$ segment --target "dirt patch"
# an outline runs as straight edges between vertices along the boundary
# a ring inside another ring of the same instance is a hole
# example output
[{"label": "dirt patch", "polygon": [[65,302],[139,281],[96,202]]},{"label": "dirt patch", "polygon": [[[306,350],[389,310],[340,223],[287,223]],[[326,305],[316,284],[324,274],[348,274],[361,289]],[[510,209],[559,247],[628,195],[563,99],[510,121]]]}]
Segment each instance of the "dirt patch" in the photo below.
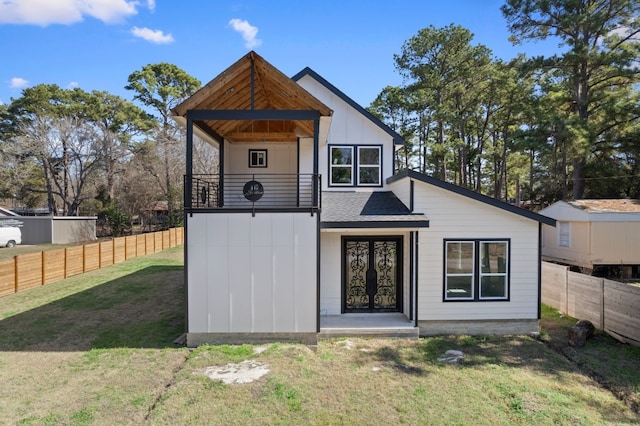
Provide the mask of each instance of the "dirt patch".
[{"label": "dirt patch", "polygon": [[243,384],[250,383],[259,379],[269,373],[268,365],[254,360],[248,360],[238,363],[229,363],[223,366],[212,366],[196,371],[198,374],[203,374],[213,380],[219,380],[227,384]]}]

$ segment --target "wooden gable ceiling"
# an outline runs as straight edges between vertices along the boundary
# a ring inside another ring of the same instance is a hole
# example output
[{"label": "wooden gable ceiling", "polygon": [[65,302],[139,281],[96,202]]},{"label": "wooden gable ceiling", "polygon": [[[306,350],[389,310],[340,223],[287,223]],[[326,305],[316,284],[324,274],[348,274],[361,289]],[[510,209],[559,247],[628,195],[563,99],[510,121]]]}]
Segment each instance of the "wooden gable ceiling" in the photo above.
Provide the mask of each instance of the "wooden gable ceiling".
[{"label": "wooden gable ceiling", "polygon": [[[332,111],[295,82],[252,51],[250,52],[208,83],[197,92],[172,110],[175,116],[186,117],[187,110],[306,110],[318,111],[321,116],[331,116]],[[314,123],[310,120],[210,120],[193,123],[206,133],[218,139],[222,138],[232,141],[295,141],[299,137],[313,137]]]}]

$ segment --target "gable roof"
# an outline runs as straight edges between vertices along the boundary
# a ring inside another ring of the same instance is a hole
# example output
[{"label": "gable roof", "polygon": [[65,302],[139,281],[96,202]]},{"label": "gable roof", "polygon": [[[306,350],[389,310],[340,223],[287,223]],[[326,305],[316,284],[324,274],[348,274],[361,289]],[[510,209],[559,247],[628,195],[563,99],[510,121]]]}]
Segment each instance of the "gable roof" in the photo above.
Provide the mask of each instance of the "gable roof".
[{"label": "gable roof", "polygon": [[[212,119],[205,115],[193,124],[203,132],[219,142],[222,138],[233,141],[264,141],[268,140],[279,141],[294,141],[299,137],[314,137],[314,121],[304,118],[296,119],[296,114],[290,114],[283,119],[272,112],[279,111],[317,111],[320,116],[332,116],[332,110],[252,50],[225,70],[195,93],[172,110],[177,121],[186,122],[187,111],[222,111]],[[263,111],[272,113],[245,115],[241,114],[233,115],[234,111]]]},{"label": "gable roof", "polygon": [[326,191],[322,193],[321,228],[420,228],[429,226],[429,221],[424,215],[413,213],[390,191],[354,192]]},{"label": "gable roof", "polygon": [[596,222],[618,222],[625,221],[640,222],[640,200],[634,199],[585,199],[581,200],[558,201],[540,211],[540,213],[550,216],[559,221]]},{"label": "gable roof", "polygon": [[292,80],[297,82],[305,76],[309,76],[324,86],[330,91],[375,124],[391,136],[393,140],[394,145],[404,145],[405,141],[404,138],[379,119],[357,103],[309,67],[305,67],[304,69],[292,77]]},{"label": "gable roof", "polygon": [[579,200],[571,200],[566,202],[574,207],[593,213],[616,213],[621,212],[640,213],[640,200],[636,199],[583,199]]},{"label": "gable roof", "polygon": [[391,183],[404,178],[414,179],[446,190],[500,209],[538,222],[556,227],[556,220],[546,216],[522,208],[488,196],[481,194],[460,186],[446,182],[428,175],[411,170],[405,170],[387,179],[387,183]]}]

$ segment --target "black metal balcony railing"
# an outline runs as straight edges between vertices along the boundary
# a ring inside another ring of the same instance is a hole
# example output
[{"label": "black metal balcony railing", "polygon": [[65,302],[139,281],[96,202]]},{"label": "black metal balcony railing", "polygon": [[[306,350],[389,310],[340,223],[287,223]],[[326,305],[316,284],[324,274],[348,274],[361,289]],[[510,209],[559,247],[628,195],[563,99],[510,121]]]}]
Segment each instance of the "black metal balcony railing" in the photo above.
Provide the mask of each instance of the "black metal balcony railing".
[{"label": "black metal balcony railing", "polygon": [[315,208],[319,207],[320,181],[319,175],[309,174],[226,174],[221,176],[216,174],[198,174],[185,177],[185,195],[190,192],[191,196],[186,195],[185,208],[193,210],[203,209],[244,208],[258,209],[263,208],[276,209]]}]

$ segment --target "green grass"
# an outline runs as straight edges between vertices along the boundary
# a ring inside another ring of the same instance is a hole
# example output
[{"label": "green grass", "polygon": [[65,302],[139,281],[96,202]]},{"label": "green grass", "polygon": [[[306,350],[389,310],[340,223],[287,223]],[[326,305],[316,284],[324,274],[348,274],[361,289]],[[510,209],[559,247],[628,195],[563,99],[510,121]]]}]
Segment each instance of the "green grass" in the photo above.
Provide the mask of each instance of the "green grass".
[{"label": "green grass", "polygon": [[[576,321],[546,309],[543,314],[544,343],[525,336],[438,336],[415,341],[383,339],[342,339],[322,341],[314,348],[293,344],[249,345],[204,345],[192,351],[172,343],[184,330],[184,309],[182,249],[178,248],[135,259],[39,288],[0,298],[0,424],[40,425],[53,424],[86,425],[118,424],[185,425],[218,424],[409,424],[512,425],[637,424],[640,419],[622,400],[589,376],[595,371],[609,378],[612,389],[622,389],[637,396],[640,370],[638,348],[622,345],[600,333],[583,348],[566,350],[566,329]],[[212,380],[202,374],[203,368],[241,362],[250,359],[268,366],[269,374],[252,383],[237,385]],[[464,352],[463,362],[454,366],[437,361],[449,348]]]}]

